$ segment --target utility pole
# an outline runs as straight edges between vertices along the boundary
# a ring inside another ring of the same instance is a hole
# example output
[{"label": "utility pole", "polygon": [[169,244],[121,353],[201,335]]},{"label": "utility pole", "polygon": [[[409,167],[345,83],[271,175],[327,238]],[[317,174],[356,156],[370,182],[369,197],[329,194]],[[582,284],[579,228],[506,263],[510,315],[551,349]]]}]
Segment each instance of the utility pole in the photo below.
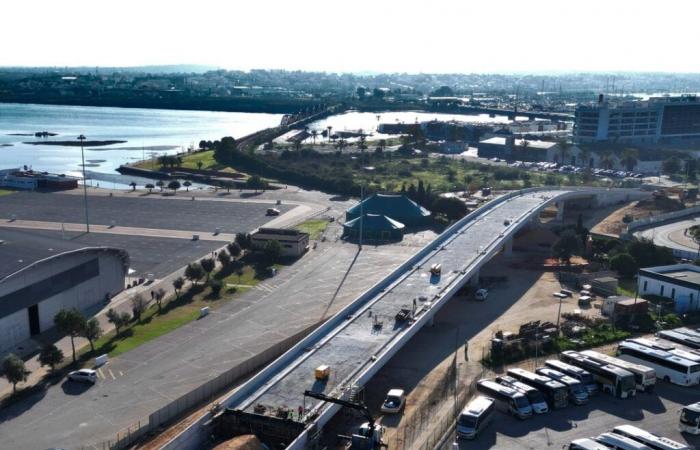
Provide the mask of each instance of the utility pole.
[{"label": "utility pole", "polygon": [[81,142],[80,147],[81,145],[82,170],[83,180],[84,194],[85,216],[86,228],[86,232],[89,233],[90,231],[89,220],[88,205],[87,186],[87,182],[85,170],[84,146],[84,142],[86,138],[82,133],[77,139]]},{"label": "utility pole", "polygon": [[361,190],[360,211],[360,222],[359,243],[359,247],[360,251],[362,249],[363,229],[363,222],[364,218],[363,209],[364,191],[364,187],[365,186],[361,185]]}]

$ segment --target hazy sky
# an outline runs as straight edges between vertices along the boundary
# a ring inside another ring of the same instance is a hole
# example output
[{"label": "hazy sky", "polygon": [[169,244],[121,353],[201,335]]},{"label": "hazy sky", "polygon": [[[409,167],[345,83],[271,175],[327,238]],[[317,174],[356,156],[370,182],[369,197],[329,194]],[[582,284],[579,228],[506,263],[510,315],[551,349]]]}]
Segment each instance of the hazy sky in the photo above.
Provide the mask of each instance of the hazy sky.
[{"label": "hazy sky", "polygon": [[700,42],[700,3],[696,0],[420,0],[358,0],[348,1],[326,0],[196,0],[192,1],[130,0],[111,1],[89,0],[1,0],[0,65],[63,66],[124,66],[166,64],[205,64],[237,69],[272,68],[332,71],[449,72],[633,71],[700,72],[697,46]]}]

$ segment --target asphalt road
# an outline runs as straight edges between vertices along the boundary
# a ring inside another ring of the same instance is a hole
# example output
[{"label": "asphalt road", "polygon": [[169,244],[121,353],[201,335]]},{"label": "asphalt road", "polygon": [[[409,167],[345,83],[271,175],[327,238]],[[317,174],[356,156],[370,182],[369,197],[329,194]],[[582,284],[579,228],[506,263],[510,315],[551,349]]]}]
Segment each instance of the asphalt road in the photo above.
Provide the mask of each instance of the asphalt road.
[{"label": "asphalt road", "polygon": [[353,245],[327,243],[275,277],[266,281],[240,298],[216,310],[204,319],[192,323],[112,360],[102,371],[103,376],[97,385],[88,388],[62,382],[17,404],[0,411],[0,448],[31,450],[58,447],[73,449],[96,444],[99,449],[103,440],[112,439],[116,432],[147,418],[149,414],[240,362],[316,322],[325,314],[331,314],[349,302],[414,252],[415,248],[400,246],[372,248],[366,246],[353,265],[357,247]]},{"label": "asphalt road", "polygon": [[[249,231],[263,225],[271,219],[266,213],[270,203],[191,200],[182,193],[175,197],[141,196],[135,192],[136,197],[93,195],[88,197],[90,223],[109,225],[113,222],[118,226],[136,227],[207,232],[213,232],[218,226],[222,233],[231,233]],[[0,197],[0,218],[8,219],[14,214],[17,219],[55,222],[82,223],[85,217],[83,197],[73,194],[18,192],[13,194]],[[283,213],[293,208],[294,205],[281,204],[274,207]]]},{"label": "asphalt road", "polygon": [[666,247],[694,253],[698,252],[698,246],[693,243],[692,239],[688,238],[683,235],[684,230],[695,225],[700,224],[700,218],[695,218],[681,221],[645,230],[633,234],[638,237],[641,237],[652,240],[655,244]]},{"label": "asphalt road", "polygon": [[[698,401],[697,387],[685,388],[661,382],[657,387],[655,394],[638,394],[632,399],[617,399],[607,395],[598,395],[589,404],[582,406],[572,406],[543,415],[537,415],[533,419],[522,421],[499,412],[492,424],[473,441],[459,440],[459,450],[481,450],[490,449],[507,450],[560,449],[575,439],[596,436],[622,424],[630,424],[683,443],[687,443],[694,448],[700,444],[700,437],[680,433],[677,428],[680,408],[685,404]],[[454,432],[444,445],[442,450],[450,450],[454,441]]]}]

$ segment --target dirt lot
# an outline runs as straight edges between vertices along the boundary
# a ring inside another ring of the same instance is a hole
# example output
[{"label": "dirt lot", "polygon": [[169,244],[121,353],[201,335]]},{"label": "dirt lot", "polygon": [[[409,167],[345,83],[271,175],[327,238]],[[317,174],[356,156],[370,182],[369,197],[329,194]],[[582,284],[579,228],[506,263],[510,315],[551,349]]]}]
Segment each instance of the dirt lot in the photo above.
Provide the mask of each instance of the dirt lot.
[{"label": "dirt lot", "polygon": [[606,208],[601,210],[595,214],[598,218],[598,222],[590,229],[594,233],[615,236],[619,236],[626,228],[626,224],[622,221],[626,215],[630,215],[634,219],[638,219],[661,214],[677,210],[682,208],[682,204],[678,201],[673,199],[662,197],[662,198],[639,201],[632,202],[619,208]]}]

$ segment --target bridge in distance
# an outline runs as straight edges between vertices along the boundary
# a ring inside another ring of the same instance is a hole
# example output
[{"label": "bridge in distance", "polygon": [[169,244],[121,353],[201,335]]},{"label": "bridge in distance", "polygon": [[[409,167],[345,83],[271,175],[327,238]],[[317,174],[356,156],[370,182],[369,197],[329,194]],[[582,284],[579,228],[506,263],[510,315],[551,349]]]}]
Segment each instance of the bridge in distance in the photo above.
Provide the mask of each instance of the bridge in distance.
[{"label": "bridge in distance", "polygon": [[[228,414],[233,412],[242,429],[275,429],[287,434],[288,449],[305,449],[340,407],[304,397],[303,392],[308,389],[341,399],[350,399],[422,327],[431,324],[435,314],[458,290],[471,281],[478,281],[479,269],[500,251],[511,253],[513,238],[517,232],[539,218],[540,212],[549,205],[557,203],[559,216],[567,202],[574,201],[592,208],[643,198],[649,193],[631,189],[581,188],[542,188],[517,191],[493,200],[454,224],[431,243],[362,295],[227,397],[222,404]],[[163,447],[169,450],[196,449],[210,434],[213,413],[209,413],[177,436]],[[302,404],[306,408],[302,421],[283,420],[274,416],[279,407],[296,411]],[[323,383],[314,379],[314,369],[322,365],[331,366],[331,377]],[[412,319],[398,323],[394,317],[403,308],[413,309]],[[431,276],[428,269],[435,264],[440,264],[442,269],[439,277]]]}]

